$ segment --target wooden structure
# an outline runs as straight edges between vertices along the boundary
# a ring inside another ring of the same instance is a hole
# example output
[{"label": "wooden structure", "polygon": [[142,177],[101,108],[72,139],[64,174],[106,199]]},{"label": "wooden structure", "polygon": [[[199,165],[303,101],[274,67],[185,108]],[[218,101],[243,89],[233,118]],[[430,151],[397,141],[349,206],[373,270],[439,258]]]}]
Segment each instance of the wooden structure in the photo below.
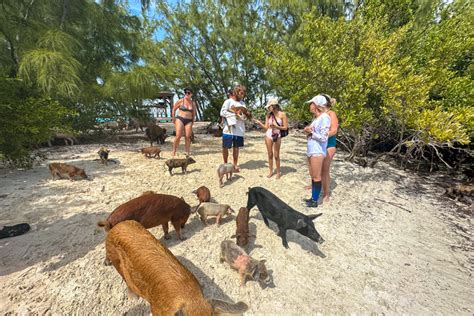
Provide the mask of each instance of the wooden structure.
[{"label": "wooden structure", "polygon": [[[157,95],[153,97],[148,100],[147,104],[144,104],[140,107],[150,110],[150,112],[156,120],[158,122],[172,122],[171,112],[172,114],[173,101],[174,93],[170,91],[160,91]],[[169,113],[168,111],[169,108]]]}]

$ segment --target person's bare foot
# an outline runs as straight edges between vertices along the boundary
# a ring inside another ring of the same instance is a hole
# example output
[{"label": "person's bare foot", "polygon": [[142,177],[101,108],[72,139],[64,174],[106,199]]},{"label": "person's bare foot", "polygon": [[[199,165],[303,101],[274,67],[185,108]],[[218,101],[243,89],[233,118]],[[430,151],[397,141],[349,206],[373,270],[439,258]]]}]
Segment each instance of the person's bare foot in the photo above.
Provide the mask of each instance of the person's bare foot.
[{"label": "person's bare foot", "polygon": [[276,179],[280,179],[281,175],[282,174],[278,173],[277,172]]},{"label": "person's bare foot", "polygon": [[269,173],[267,176],[267,178],[271,178],[273,175],[273,173]]},{"label": "person's bare foot", "polygon": [[330,199],[329,196],[324,196],[323,199],[324,204],[325,203],[329,203]]},{"label": "person's bare foot", "polygon": [[239,173],[240,172],[240,168],[239,167],[234,165],[234,169],[233,167],[234,171],[233,172],[235,173]]}]

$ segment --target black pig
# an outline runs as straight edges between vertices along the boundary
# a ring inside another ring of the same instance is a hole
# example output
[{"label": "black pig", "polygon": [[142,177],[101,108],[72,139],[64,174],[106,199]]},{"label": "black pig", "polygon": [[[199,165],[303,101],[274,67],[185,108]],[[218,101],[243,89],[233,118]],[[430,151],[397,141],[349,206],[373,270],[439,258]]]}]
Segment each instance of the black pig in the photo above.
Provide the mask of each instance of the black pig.
[{"label": "black pig", "polygon": [[256,205],[260,212],[267,227],[269,226],[269,219],[276,223],[278,225],[279,231],[278,235],[282,238],[282,243],[285,248],[289,248],[286,236],[286,232],[288,229],[292,229],[318,243],[323,243],[324,240],[317,231],[314,226],[313,220],[323,214],[321,213],[314,215],[305,215],[293,209],[268,190],[261,187],[255,187],[253,188],[249,188],[248,196],[247,209],[250,210]]}]

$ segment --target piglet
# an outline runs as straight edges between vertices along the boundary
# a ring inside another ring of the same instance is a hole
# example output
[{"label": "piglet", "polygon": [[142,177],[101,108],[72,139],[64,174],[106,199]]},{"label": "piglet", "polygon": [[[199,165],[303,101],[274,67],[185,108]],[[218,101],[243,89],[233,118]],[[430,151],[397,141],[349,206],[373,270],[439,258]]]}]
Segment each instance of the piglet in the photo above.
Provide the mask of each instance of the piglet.
[{"label": "piglet", "polygon": [[195,193],[200,203],[206,202],[210,202],[211,196],[210,191],[207,187],[203,186],[200,187],[192,192],[194,195]]},{"label": "piglet", "polygon": [[170,175],[172,175],[172,169],[177,168],[181,168],[183,173],[187,175],[187,166],[196,162],[192,157],[189,156],[184,159],[175,158],[167,160],[165,163],[169,170]]},{"label": "piglet", "polygon": [[234,211],[229,205],[210,202],[205,202],[198,205],[192,208],[191,212],[197,212],[200,216],[201,221],[206,225],[208,225],[207,220],[207,216],[216,216],[216,222],[219,227],[220,223],[220,219],[225,215],[229,215]]},{"label": "piglet", "polygon": [[220,187],[223,187],[224,185],[222,180],[223,180],[224,175],[226,175],[226,180],[228,180],[231,178],[234,171],[234,167],[233,164],[229,163],[224,163],[226,164],[221,164],[217,169],[218,179],[219,177],[219,183]]},{"label": "piglet", "polygon": [[100,158],[101,163],[107,165],[108,165],[108,158],[110,151],[110,150],[105,147],[101,147],[99,151],[97,152]]},{"label": "piglet", "polygon": [[262,288],[271,284],[271,277],[267,271],[265,264],[265,260],[257,260],[251,257],[241,248],[232,241],[228,240],[224,240],[221,244],[220,262],[226,262],[233,268],[239,271],[241,279],[241,286],[244,286],[247,278],[257,281]]},{"label": "piglet", "polygon": [[79,177],[83,179],[87,179],[88,178],[84,170],[75,166],[63,163],[52,163],[48,165],[53,181],[56,177],[60,178],[58,179],[67,178],[72,181],[77,177]]},{"label": "piglet", "polygon": [[145,157],[150,158],[160,158],[160,154],[161,150],[159,147],[155,146],[149,146],[151,147],[146,147],[141,149],[141,153],[144,154]]},{"label": "piglet", "polygon": [[248,244],[250,236],[255,238],[255,236],[250,234],[249,231],[249,211],[246,207],[241,207],[236,218],[236,233],[230,238],[236,238],[237,244],[237,245],[241,247],[244,247]]}]

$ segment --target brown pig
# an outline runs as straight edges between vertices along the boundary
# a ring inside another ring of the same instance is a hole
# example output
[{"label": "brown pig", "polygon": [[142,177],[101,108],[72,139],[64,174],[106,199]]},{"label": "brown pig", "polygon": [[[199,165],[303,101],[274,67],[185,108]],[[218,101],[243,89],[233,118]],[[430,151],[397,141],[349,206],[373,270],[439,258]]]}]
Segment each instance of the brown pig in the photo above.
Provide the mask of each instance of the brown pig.
[{"label": "brown pig", "polygon": [[200,187],[192,192],[192,193],[196,194],[197,197],[200,203],[206,202],[210,202],[211,196],[210,191],[207,187],[203,186]]},{"label": "brown pig", "polygon": [[201,221],[206,225],[208,225],[207,220],[207,216],[216,216],[216,222],[219,227],[220,223],[220,219],[225,215],[229,215],[234,211],[229,205],[210,202],[205,202],[198,205],[192,208],[191,212],[193,213],[197,212],[200,216]]},{"label": "brown pig", "polygon": [[169,170],[170,175],[172,175],[172,169],[177,168],[181,168],[183,173],[187,174],[187,166],[196,162],[192,157],[188,156],[187,158],[183,159],[175,158],[167,160],[165,163]]},{"label": "brown pig", "polygon": [[250,235],[249,230],[249,211],[246,207],[241,207],[236,218],[236,233],[230,238],[236,238],[237,244],[237,245],[241,247],[245,247],[248,243],[250,237],[255,237],[254,235]]},{"label": "brown pig", "polygon": [[243,313],[249,308],[245,303],[239,302],[235,304],[213,299],[206,299],[199,283],[195,276],[183,265],[179,262],[175,256],[141,225],[135,221],[124,221],[112,228],[107,235],[106,242],[106,249],[107,257],[122,277],[130,291],[134,292],[150,303],[152,315],[218,315],[222,313]]},{"label": "brown pig", "polygon": [[263,288],[272,283],[271,277],[267,271],[265,264],[265,260],[256,260],[251,257],[241,248],[232,241],[228,240],[224,240],[221,244],[220,262],[226,262],[233,268],[239,271],[241,279],[241,286],[244,286],[247,278],[249,278],[259,282],[260,286]]},{"label": "brown pig", "polygon": [[48,165],[53,180],[57,177],[60,179],[65,178],[67,178],[73,182],[75,177],[79,177],[83,179],[87,179],[88,178],[84,170],[75,166],[63,163],[52,163]]},{"label": "brown pig", "polygon": [[104,147],[101,147],[99,151],[97,152],[100,158],[101,163],[107,165],[108,165],[108,158],[110,151],[110,150]]},{"label": "brown pig", "polygon": [[141,153],[145,155],[145,157],[150,158],[156,158],[156,157],[160,158],[160,154],[161,150],[159,147],[153,146],[149,146],[151,147],[146,147],[141,149]]},{"label": "brown pig", "polygon": [[188,219],[190,214],[190,206],[181,198],[175,196],[163,194],[156,194],[151,191],[147,191],[142,195],[127,202],[117,207],[109,216],[106,220],[99,221],[97,225],[104,228],[107,231],[120,222],[127,220],[134,220],[140,223],[146,228],[151,228],[162,224],[164,232],[164,238],[169,239],[171,238],[168,232],[168,224],[170,221],[175,229],[178,239],[184,240],[185,238],[181,235],[181,231]]}]

